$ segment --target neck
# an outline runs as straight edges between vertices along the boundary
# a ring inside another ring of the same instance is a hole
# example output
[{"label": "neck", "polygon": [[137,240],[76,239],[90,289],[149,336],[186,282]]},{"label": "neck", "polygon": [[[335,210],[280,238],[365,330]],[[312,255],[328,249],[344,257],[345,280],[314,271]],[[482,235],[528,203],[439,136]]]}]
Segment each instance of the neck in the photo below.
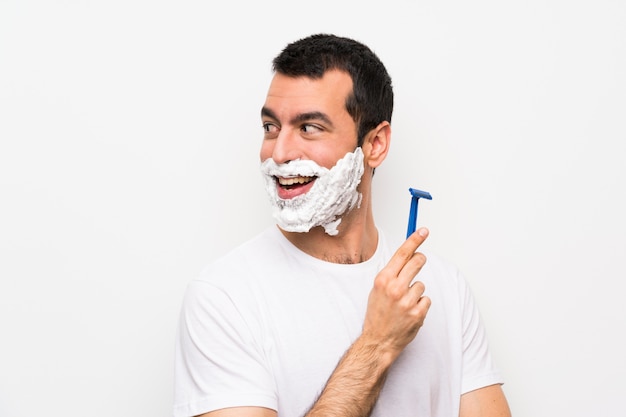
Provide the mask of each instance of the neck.
[{"label": "neck", "polygon": [[305,233],[288,232],[281,229],[281,231],[289,241],[302,251],[316,258],[329,262],[347,264],[353,264],[363,262],[371,258],[375,252],[378,244],[378,233],[374,223],[371,205],[369,201],[361,201],[361,208],[355,208],[343,216],[336,236],[331,236],[325,233],[324,228],[320,226],[312,228],[309,232]]}]

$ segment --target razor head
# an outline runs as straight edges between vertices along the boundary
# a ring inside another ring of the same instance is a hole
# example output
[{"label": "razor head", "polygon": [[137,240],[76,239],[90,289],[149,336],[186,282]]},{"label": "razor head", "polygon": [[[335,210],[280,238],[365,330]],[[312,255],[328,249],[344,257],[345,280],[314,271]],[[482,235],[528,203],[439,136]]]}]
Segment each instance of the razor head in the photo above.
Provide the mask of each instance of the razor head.
[{"label": "razor head", "polygon": [[412,188],[409,188],[410,194],[411,192],[412,197],[421,198],[425,198],[431,200],[432,200],[432,197],[430,193],[416,189]]}]

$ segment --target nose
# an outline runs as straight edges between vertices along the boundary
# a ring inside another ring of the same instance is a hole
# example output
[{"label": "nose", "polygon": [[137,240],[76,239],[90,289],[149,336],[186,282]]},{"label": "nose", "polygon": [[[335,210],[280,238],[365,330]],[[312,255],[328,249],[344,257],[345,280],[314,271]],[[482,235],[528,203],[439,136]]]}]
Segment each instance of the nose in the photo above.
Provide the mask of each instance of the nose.
[{"label": "nose", "polygon": [[271,140],[272,143],[271,156],[274,161],[279,164],[284,163],[301,158],[301,152],[298,146],[298,139],[296,134],[289,129],[283,129],[275,139]]}]

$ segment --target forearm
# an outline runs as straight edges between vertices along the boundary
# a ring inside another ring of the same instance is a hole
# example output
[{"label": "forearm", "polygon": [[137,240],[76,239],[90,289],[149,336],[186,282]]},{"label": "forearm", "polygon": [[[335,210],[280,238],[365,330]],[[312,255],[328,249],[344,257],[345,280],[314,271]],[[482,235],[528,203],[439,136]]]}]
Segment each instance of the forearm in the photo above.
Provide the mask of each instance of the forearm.
[{"label": "forearm", "polygon": [[365,417],[370,415],[384,383],[387,371],[392,362],[392,356],[382,350],[379,344],[369,342],[362,336],[352,345],[344,355],[315,403],[305,417]]}]

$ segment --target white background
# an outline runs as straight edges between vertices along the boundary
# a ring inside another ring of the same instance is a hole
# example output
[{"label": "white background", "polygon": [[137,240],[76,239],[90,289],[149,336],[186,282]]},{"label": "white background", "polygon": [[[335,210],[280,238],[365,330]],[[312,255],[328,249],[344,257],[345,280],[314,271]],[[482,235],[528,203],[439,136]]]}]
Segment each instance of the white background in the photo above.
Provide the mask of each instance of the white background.
[{"label": "white background", "polygon": [[170,416],[172,397],[174,335],[183,289],[204,265],[272,223],[257,168],[261,133],[259,113],[271,75],[269,62],[287,42],[315,32],[332,32],[362,40],[377,52],[393,77],[396,92],[392,152],[374,180],[378,224],[392,234],[404,235],[409,205],[408,186],[430,191],[434,200],[420,203],[419,223],[432,229],[428,247],[459,266],[470,281],[485,320],[494,353],[507,381],[504,387],[515,417],[622,415],[626,380],[625,242],[626,4],[622,0],[432,1],[278,1],[240,2],[119,0],[114,1],[0,1],[0,417],[50,416]]}]

